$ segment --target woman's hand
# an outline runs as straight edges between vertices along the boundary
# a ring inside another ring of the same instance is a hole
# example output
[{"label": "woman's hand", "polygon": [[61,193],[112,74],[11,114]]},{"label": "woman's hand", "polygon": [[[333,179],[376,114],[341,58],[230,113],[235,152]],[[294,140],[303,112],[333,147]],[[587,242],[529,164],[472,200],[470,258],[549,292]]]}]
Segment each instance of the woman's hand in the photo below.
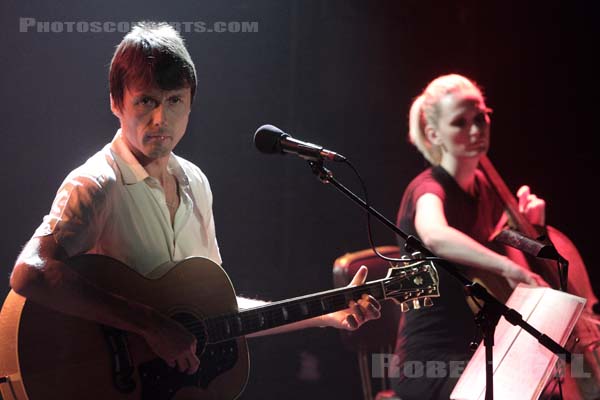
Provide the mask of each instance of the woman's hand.
[{"label": "woman's hand", "polygon": [[508,281],[511,287],[516,287],[519,283],[523,283],[534,286],[541,286],[548,287],[549,285],[543,280],[541,276],[513,262],[507,258],[508,263],[502,274]]},{"label": "woman's hand", "polygon": [[519,210],[533,225],[544,226],[545,224],[545,208],[546,204],[544,200],[531,193],[528,186],[524,185],[517,191]]}]

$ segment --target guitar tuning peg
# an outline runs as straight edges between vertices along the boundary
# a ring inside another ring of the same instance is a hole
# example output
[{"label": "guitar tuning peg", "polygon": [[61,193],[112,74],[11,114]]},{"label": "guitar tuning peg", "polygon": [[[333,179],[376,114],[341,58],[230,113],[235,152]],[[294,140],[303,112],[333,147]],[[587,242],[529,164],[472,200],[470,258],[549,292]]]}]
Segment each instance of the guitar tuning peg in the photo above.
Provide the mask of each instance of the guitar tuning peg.
[{"label": "guitar tuning peg", "polygon": [[423,302],[423,306],[425,307],[429,307],[433,306],[433,302],[430,297],[425,297]]},{"label": "guitar tuning peg", "polygon": [[413,308],[416,310],[421,308],[421,306],[419,302],[419,299],[414,299],[412,300],[413,306]]},{"label": "guitar tuning peg", "polygon": [[411,256],[404,254],[406,255],[402,255],[400,259],[401,263],[405,266],[408,266],[411,262],[412,261]]},{"label": "guitar tuning peg", "polygon": [[408,312],[410,309],[408,305],[409,304],[403,303],[401,303],[401,312],[404,313]]}]

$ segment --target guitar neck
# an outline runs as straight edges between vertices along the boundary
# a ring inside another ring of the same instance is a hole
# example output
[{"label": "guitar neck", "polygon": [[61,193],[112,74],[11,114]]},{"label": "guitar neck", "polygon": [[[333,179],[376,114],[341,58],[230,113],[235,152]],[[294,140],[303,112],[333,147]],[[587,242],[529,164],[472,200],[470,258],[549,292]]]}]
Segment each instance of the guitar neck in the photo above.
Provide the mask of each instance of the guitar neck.
[{"label": "guitar neck", "polygon": [[209,343],[219,342],[308,319],[347,308],[351,300],[357,301],[365,293],[369,294],[378,300],[385,299],[385,290],[383,284],[384,278],[361,286],[329,290],[315,294],[272,303],[267,305],[249,309],[236,313],[209,318],[204,321],[207,330]]}]

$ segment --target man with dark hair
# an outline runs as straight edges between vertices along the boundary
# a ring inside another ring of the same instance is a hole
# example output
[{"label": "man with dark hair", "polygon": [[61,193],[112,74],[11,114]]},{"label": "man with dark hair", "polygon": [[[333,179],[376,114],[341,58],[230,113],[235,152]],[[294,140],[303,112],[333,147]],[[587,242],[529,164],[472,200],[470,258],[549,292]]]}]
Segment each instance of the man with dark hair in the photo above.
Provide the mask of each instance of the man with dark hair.
[{"label": "man with dark hair", "polygon": [[115,104],[118,108],[122,107],[126,84],[139,87],[148,87],[156,83],[162,90],[171,90],[176,88],[187,87],[191,88],[191,98],[193,102],[196,89],[196,73],[194,64],[180,36],[168,24],[140,23],[126,36],[116,50],[111,63],[109,78],[110,92]]},{"label": "man with dark hair", "polygon": [[[194,373],[199,365],[196,349],[196,338],[181,325],[155,309],[105,290],[80,275],[67,264],[70,257],[89,253],[109,256],[122,262],[143,276],[151,278],[164,275],[166,266],[190,256],[205,257],[220,265],[221,259],[216,239],[212,208],[212,195],[207,178],[197,166],[171,153],[185,132],[196,87],[196,75],[193,63],[179,34],[167,24],[140,23],[127,34],[116,50],[110,68],[111,109],[120,121],[120,127],[113,140],[81,166],[70,173],[59,189],[51,210],[17,259],[11,278],[13,290],[31,300],[58,311],[138,334],[144,339],[156,355],[183,372]],[[357,302],[352,302],[349,309],[266,331],[270,333],[315,326],[331,326],[344,329],[355,329],[364,322],[379,316],[378,304],[372,297],[364,296]],[[353,281],[353,285],[365,283],[366,271],[363,267]],[[239,306],[256,305],[257,301],[239,299]]]}]

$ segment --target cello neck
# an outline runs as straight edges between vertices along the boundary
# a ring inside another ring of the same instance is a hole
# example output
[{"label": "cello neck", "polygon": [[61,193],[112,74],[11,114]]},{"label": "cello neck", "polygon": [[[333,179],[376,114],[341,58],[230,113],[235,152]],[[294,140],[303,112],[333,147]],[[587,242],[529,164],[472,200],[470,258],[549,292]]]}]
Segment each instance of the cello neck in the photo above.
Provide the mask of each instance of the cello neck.
[{"label": "cello neck", "polygon": [[534,226],[519,211],[517,200],[492,164],[487,155],[483,155],[480,160],[480,168],[486,176],[497,194],[505,206],[506,211],[512,222],[516,225],[515,228],[526,236],[533,238],[537,238],[537,232]]}]

